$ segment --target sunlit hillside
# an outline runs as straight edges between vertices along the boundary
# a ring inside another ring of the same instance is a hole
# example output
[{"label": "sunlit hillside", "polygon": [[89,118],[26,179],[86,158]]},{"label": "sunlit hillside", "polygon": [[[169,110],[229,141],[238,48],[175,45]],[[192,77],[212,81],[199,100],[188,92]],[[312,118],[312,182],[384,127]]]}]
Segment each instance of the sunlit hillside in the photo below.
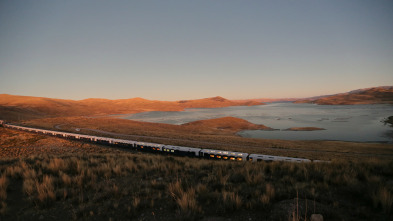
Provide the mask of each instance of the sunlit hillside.
[{"label": "sunlit hillside", "polygon": [[104,99],[67,100],[38,97],[10,95],[6,94],[0,94],[0,115],[3,119],[12,120],[22,120],[46,117],[65,116],[83,116],[87,115],[91,116],[96,115],[121,114],[126,114],[150,111],[180,111],[186,108],[210,108],[247,105],[246,106],[263,104],[262,103],[253,101],[232,101],[221,97],[217,97],[194,100],[170,101],[163,101],[149,100],[141,98],[123,99],[114,100]]},{"label": "sunlit hillside", "polygon": [[340,94],[328,96],[324,96],[319,98],[315,98],[307,99],[296,101],[296,103],[314,103],[324,105],[343,105],[366,104],[393,104],[393,87],[378,87],[374,88],[362,89]]}]

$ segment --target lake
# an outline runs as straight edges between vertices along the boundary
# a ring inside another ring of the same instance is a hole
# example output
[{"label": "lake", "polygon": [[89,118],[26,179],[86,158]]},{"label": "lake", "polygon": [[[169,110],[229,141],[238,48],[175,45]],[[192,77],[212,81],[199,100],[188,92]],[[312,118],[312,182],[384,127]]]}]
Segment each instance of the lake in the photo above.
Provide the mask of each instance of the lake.
[{"label": "lake", "polygon": [[[393,137],[387,134],[393,134],[393,129],[382,122],[385,118],[393,115],[393,105],[325,105],[305,104],[283,103],[270,103],[270,104],[255,106],[243,106],[219,108],[196,108],[178,112],[163,112],[157,111],[140,113],[129,115],[123,115],[122,118],[127,119],[150,122],[173,124],[179,125],[185,123],[200,120],[230,116],[244,119],[255,124],[263,124],[278,130],[273,131],[251,130],[240,131],[238,135],[245,137],[256,138],[294,140],[334,140],[349,141],[372,142],[393,142]],[[326,129],[327,130],[309,131],[285,131],[285,129],[293,127],[317,127]]]}]

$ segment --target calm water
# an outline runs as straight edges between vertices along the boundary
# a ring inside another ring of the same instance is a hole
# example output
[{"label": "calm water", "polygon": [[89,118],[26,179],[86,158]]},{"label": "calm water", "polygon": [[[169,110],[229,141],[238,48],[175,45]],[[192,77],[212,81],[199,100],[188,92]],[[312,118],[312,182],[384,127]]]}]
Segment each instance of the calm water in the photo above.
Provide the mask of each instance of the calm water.
[{"label": "calm water", "polygon": [[[393,133],[393,129],[385,125],[381,121],[387,117],[393,115],[393,105],[324,105],[304,104],[282,103],[273,103],[268,105],[218,108],[203,108],[189,109],[179,112],[146,112],[123,116],[123,118],[141,121],[174,124],[181,124],[198,120],[209,119],[230,116],[244,119],[255,124],[263,124],[278,130],[273,131],[251,130],[242,131],[237,134],[245,137],[275,139],[296,140],[337,140],[350,141],[373,142],[393,142],[393,139],[386,134]],[[317,127],[327,129],[320,131],[282,131],[291,127]]]}]

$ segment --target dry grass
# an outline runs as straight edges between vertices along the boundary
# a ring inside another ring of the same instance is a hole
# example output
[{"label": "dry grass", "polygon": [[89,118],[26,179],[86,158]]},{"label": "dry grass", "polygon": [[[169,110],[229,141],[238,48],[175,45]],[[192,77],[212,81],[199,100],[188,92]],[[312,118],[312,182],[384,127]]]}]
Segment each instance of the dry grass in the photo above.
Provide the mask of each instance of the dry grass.
[{"label": "dry grass", "polygon": [[260,200],[261,202],[264,206],[269,205],[272,200],[274,199],[275,195],[275,190],[272,184],[268,183],[267,183],[265,187],[265,192],[260,196]]},{"label": "dry grass", "polygon": [[391,214],[391,213],[393,210],[393,193],[390,191],[386,187],[382,186],[371,196],[373,201],[374,207],[381,207],[386,214]]},{"label": "dry grass", "polygon": [[201,207],[198,204],[198,202],[196,198],[195,189],[191,188],[190,188],[186,191],[181,193],[180,197],[176,199],[176,202],[179,207],[180,212],[182,217],[187,219],[193,217],[197,216],[201,211]]},{"label": "dry grass", "polygon": [[54,178],[50,176],[46,175],[44,175],[42,182],[39,182],[37,179],[35,183],[36,187],[37,197],[40,202],[44,204],[47,204],[54,200],[55,200],[54,183]]},{"label": "dry grass", "polygon": [[[118,149],[109,148],[98,145],[84,143],[47,136],[39,135],[20,131],[12,130],[0,127],[0,158],[8,158],[12,159],[15,158],[28,157],[38,155],[43,155],[47,154],[54,155],[76,154],[91,153],[121,153]],[[54,171],[57,167],[61,168],[67,165],[62,165],[62,162],[49,162],[48,167],[53,167]]]},{"label": "dry grass", "polygon": [[[48,208],[60,206],[64,203],[74,202],[80,206],[76,214],[77,218],[102,216],[101,210],[110,213],[111,209],[134,217],[146,210],[156,213],[158,208],[163,207],[167,211],[175,210],[175,219],[197,219],[210,214],[231,214],[235,211],[271,211],[275,204],[285,200],[297,198],[298,194],[310,202],[316,200],[327,207],[332,204],[331,199],[334,195],[334,202],[352,199],[351,203],[369,206],[364,209],[369,212],[357,216],[366,219],[377,213],[381,218],[391,215],[392,199],[391,187],[384,181],[393,178],[393,163],[372,161],[354,162],[335,161],[329,164],[297,164],[274,162],[276,163],[239,163],[149,155],[123,153],[125,154],[51,156],[47,155],[15,160],[0,162],[0,171],[5,171],[0,179],[0,183],[15,182],[20,178],[24,182],[20,190],[24,193],[27,201],[32,203],[32,208]],[[330,219],[341,219],[346,210],[345,204],[341,204],[342,208],[331,208],[326,217]],[[309,214],[300,211],[303,217]],[[7,210],[13,209],[4,204]],[[101,208],[94,209],[96,204]],[[2,190],[5,185],[1,184]]]},{"label": "dry grass", "polygon": [[5,201],[7,198],[7,188],[9,183],[6,174],[2,174],[0,177],[0,201]]},{"label": "dry grass", "polygon": [[243,202],[242,201],[241,197],[236,193],[232,192],[228,192],[224,191],[223,193],[222,191],[222,199],[224,207],[225,207],[225,211],[233,211],[237,210],[241,208]]}]

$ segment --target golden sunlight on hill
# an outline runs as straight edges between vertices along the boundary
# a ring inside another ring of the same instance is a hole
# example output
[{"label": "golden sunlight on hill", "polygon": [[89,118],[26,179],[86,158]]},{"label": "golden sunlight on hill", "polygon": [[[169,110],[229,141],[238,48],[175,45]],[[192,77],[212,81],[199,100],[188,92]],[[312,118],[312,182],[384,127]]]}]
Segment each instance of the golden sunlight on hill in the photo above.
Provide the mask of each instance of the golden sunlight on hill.
[{"label": "golden sunlight on hill", "polygon": [[174,101],[161,101],[149,100],[141,98],[111,100],[107,99],[87,99],[78,101],[37,97],[8,95],[6,94],[0,94],[0,115],[3,119],[12,120],[21,120],[48,117],[71,116],[85,116],[119,114],[126,114],[150,111],[181,111],[187,108],[212,108],[234,106],[241,106],[245,105],[249,106],[254,105],[260,105],[260,102],[240,101],[231,101],[221,97],[217,97],[194,100]]},{"label": "golden sunlight on hill", "polygon": [[393,104],[393,87],[379,87],[373,88],[363,89],[341,94],[333,95],[315,99],[306,99],[297,101],[294,103],[312,103],[324,105],[343,105],[366,104]]},{"label": "golden sunlight on hill", "polygon": [[224,118],[220,118],[205,120],[201,120],[188,123],[182,125],[190,129],[195,128],[212,128],[222,130],[238,131],[243,130],[268,130],[273,129],[264,125],[259,125],[251,123],[245,120],[233,117],[222,117]]}]

